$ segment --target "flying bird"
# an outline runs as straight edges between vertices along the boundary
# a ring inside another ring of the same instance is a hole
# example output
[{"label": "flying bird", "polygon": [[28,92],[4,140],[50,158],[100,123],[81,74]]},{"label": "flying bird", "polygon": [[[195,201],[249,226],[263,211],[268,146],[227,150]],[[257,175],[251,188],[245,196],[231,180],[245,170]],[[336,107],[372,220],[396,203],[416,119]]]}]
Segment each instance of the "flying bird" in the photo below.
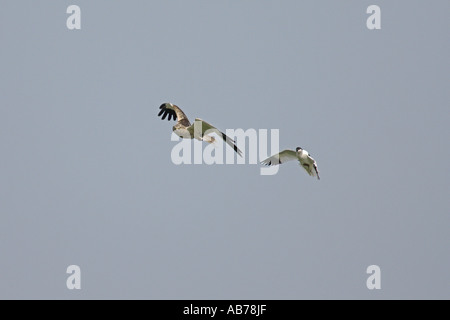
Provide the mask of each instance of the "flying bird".
[{"label": "flying bird", "polygon": [[237,154],[242,157],[242,151],[237,147],[236,142],[218,129],[202,119],[197,118],[194,120],[194,124],[191,124],[183,111],[177,106],[171,103],[164,103],[160,106],[160,110],[157,116],[162,116],[162,121],[168,116],[169,122],[172,118],[178,122],[173,126],[173,130],[179,137],[187,139],[192,139],[194,138],[201,141],[205,141],[209,143],[214,143],[215,138],[209,134],[215,133],[225,141],[228,145],[232,147]]},{"label": "flying bird", "polygon": [[300,164],[306,171],[310,176],[316,176],[320,181],[319,173],[316,162],[308,152],[300,147],[297,147],[295,151],[291,150],[285,150],[262,161],[261,164],[268,166],[274,165],[278,165],[292,160],[298,160]]}]

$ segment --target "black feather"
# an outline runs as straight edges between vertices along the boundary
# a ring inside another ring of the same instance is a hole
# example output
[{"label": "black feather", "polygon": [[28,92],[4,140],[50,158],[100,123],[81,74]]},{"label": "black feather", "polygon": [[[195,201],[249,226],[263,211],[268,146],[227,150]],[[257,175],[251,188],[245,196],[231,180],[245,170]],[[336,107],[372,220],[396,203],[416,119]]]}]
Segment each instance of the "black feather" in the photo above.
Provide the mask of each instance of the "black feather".
[{"label": "black feather", "polygon": [[158,116],[162,116],[162,120],[164,120],[167,116],[169,121],[173,119],[173,120],[177,120],[176,112],[175,111],[168,108],[166,102],[159,107],[161,109],[158,114]]}]

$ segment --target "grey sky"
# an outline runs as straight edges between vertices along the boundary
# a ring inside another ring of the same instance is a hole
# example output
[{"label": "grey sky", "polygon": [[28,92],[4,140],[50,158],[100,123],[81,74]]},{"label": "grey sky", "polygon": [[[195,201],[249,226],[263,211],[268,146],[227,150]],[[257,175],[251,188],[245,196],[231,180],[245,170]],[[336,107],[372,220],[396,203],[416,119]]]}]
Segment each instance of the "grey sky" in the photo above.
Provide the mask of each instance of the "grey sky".
[{"label": "grey sky", "polygon": [[[450,298],[449,211],[449,142],[449,1],[114,1],[1,1],[0,18],[0,299],[29,298],[256,299],[354,298],[361,299]],[[302,147],[315,155],[321,175],[320,182],[310,177],[295,163],[284,164],[275,176],[260,176],[258,165],[175,165],[170,161],[172,124],[157,117],[159,104],[169,101],[182,107],[191,121],[198,116],[224,130],[228,128],[280,129],[280,149]],[[373,263],[381,267],[382,290],[367,290],[365,269]],[[82,290],[66,289],[66,268],[73,263],[82,269]],[[71,3],[81,6],[82,30],[68,31],[66,9]],[[381,30],[366,29],[366,8],[373,3],[381,6]]]}]

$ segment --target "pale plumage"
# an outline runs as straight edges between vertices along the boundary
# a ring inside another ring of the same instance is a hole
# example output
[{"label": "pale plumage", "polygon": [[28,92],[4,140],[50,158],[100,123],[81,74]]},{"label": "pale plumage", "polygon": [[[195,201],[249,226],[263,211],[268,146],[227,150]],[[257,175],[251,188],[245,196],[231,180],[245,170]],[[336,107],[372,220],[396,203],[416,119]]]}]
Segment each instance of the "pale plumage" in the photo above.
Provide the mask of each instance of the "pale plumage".
[{"label": "pale plumage", "polygon": [[173,131],[182,138],[189,139],[195,139],[212,143],[215,141],[214,137],[209,134],[215,133],[225,141],[228,145],[232,147],[237,154],[242,157],[242,152],[237,146],[235,141],[219,130],[215,127],[203,120],[198,118],[194,119],[194,124],[190,123],[187,117],[179,107],[170,103],[163,103],[160,107],[160,111],[157,116],[162,116],[162,121],[168,116],[169,122],[172,118],[178,122],[173,127]]},{"label": "pale plumage", "polygon": [[274,165],[278,165],[292,160],[298,160],[300,164],[306,171],[310,176],[315,176],[320,179],[316,161],[312,157],[307,151],[299,147],[297,147],[295,151],[291,150],[285,150],[262,161],[261,164],[268,166]]}]

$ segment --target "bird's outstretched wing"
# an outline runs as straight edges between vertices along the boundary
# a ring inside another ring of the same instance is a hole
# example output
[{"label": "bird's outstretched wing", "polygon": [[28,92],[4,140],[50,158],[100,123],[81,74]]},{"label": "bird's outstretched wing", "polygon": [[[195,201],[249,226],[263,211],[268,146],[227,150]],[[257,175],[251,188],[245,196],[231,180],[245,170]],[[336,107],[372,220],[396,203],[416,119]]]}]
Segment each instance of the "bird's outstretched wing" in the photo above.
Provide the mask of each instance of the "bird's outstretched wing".
[{"label": "bird's outstretched wing", "polygon": [[298,160],[298,158],[296,152],[292,150],[284,150],[279,153],[272,156],[262,161],[261,164],[268,166],[274,165],[278,165],[292,160]]},{"label": "bird's outstretched wing", "polygon": [[304,160],[300,160],[300,164],[310,176],[315,177],[317,177],[319,181],[320,180],[319,173],[316,161],[310,155],[307,156],[307,161]]},{"label": "bird's outstretched wing", "polygon": [[314,171],[312,175],[313,176],[317,176],[318,180],[320,180],[319,172],[318,169],[316,161],[310,156],[312,155],[307,156],[309,157],[312,162],[313,160],[313,167]]},{"label": "bird's outstretched wing", "polygon": [[164,120],[168,115],[168,118],[169,122],[173,117],[173,120],[177,120],[178,122],[179,123],[187,127],[191,125],[187,117],[183,111],[177,106],[170,103],[163,103],[160,107],[160,112],[159,110],[158,116],[162,116],[162,120]]},{"label": "bird's outstretched wing", "polygon": [[242,152],[237,146],[235,141],[222,132],[212,125],[202,119],[196,118],[194,122],[194,137],[199,136],[199,137],[203,137],[208,130],[208,133],[215,133],[225,141],[228,145],[232,147],[237,154],[242,157]]}]

